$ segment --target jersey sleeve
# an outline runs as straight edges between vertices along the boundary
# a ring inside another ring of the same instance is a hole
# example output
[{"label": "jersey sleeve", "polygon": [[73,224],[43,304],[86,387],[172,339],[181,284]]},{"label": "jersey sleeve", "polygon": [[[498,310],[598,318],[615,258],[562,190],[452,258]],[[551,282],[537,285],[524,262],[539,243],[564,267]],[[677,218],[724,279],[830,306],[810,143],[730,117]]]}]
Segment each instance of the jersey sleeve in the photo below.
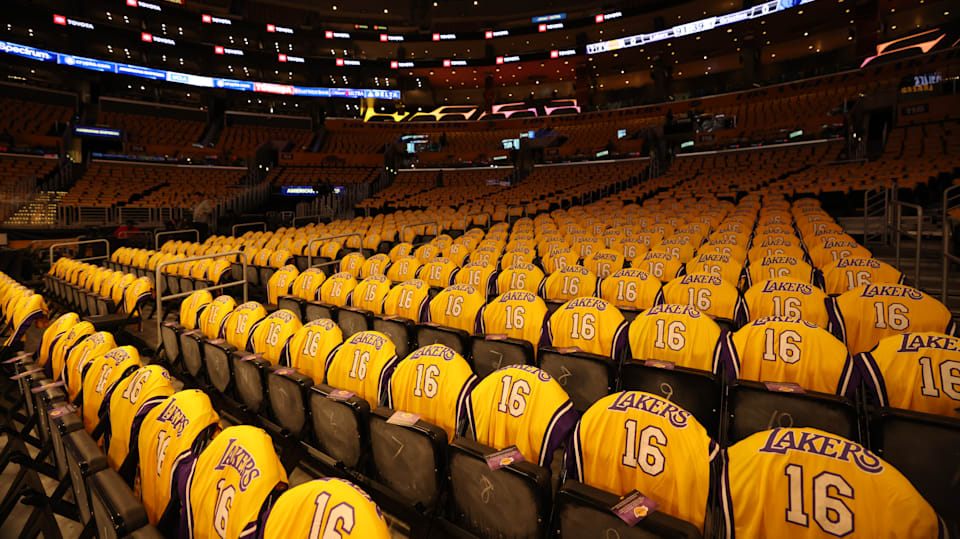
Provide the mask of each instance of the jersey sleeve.
[{"label": "jersey sleeve", "polygon": [[554,452],[567,440],[571,431],[577,423],[578,415],[574,407],[572,400],[568,400],[554,412],[544,432],[538,464],[546,468],[552,460]]}]

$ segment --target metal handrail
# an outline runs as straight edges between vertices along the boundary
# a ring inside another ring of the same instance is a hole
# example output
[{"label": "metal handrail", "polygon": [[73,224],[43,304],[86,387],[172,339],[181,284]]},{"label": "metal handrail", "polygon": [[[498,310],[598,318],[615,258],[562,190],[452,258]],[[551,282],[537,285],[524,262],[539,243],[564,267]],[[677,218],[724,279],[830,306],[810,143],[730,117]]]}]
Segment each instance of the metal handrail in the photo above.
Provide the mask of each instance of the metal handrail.
[{"label": "metal handrail", "polygon": [[896,233],[895,243],[896,257],[896,267],[900,269],[901,254],[900,250],[901,236],[908,231],[902,229],[902,208],[906,207],[914,209],[917,213],[916,240],[914,287],[920,288],[920,275],[921,271],[920,260],[923,220],[923,209],[920,205],[897,200],[891,202],[895,209],[895,222],[891,227]]},{"label": "metal handrail", "polygon": [[232,237],[237,237],[236,232],[238,227],[252,226],[255,225],[262,225],[264,233],[267,228],[267,223],[263,221],[256,221],[258,222],[239,223],[232,226],[231,233]]},{"label": "metal handrail", "polygon": [[166,236],[180,234],[184,233],[193,232],[196,238],[195,242],[199,244],[200,234],[198,229],[185,229],[181,230],[177,230],[157,232],[155,235],[155,250],[159,250],[160,246],[159,238],[162,236]]},{"label": "metal handrail", "polygon": [[102,239],[84,240],[70,242],[58,243],[51,245],[49,249],[49,261],[51,265],[54,263],[53,252],[57,247],[61,247],[75,245],[81,245],[97,243],[105,244],[106,254],[102,256],[84,258],[82,259],[75,259],[76,261],[81,262],[105,259],[110,259],[110,245],[108,240],[101,238]]},{"label": "metal handrail", "polygon": [[436,235],[440,235],[441,232],[440,223],[437,219],[432,221],[428,221],[416,223],[405,225],[400,228],[399,237],[400,241],[404,243],[404,231],[409,228],[431,224],[436,225]]},{"label": "metal handrail", "polygon": [[[230,287],[242,285],[244,304],[248,298],[248,281],[246,277],[247,257],[242,251],[231,251],[223,253],[215,253],[182,259],[170,260],[159,262],[155,269],[156,305],[157,329],[157,335],[161,335],[161,327],[164,319],[162,304],[164,300],[170,300],[188,296],[199,290],[218,290]],[[237,254],[241,259],[243,270],[243,280],[196,289],[189,292],[183,292],[166,296],[162,295],[161,276],[161,271],[163,267],[174,264],[181,264],[201,260],[232,256]]]},{"label": "metal handrail", "polygon": [[313,214],[315,215],[310,215],[297,217],[293,218],[292,223],[293,227],[297,229],[297,221],[315,219],[318,223],[321,218],[320,214]]},{"label": "metal handrail", "polygon": [[864,244],[868,244],[869,219],[872,217],[881,217],[877,215],[871,215],[872,202],[881,201],[883,206],[883,221],[880,230],[880,241],[884,244],[888,244],[888,238],[887,236],[889,223],[888,210],[889,194],[886,186],[882,185],[874,189],[864,191],[864,226],[863,230],[864,238]]},{"label": "metal handrail", "polygon": [[[942,236],[942,264],[941,287],[941,299],[942,303],[947,304],[947,292],[948,272],[951,261],[960,264],[960,256],[950,253],[950,238],[952,234],[951,223],[954,219],[949,214],[950,211],[960,207],[960,184],[948,187],[943,193],[942,212],[942,225],[943,229]],[[951,206],[951,200],[957,201]]]},{"label": "metal handrail", "polygon": [[307,248],[308,264],[308,268],[314,267],[312,261],[313,260],[312,247],[315,243],[329,240],[356,236],[361,239],[361,250],[363,237],[360,233],[354,233],[350,233],[311,239],[308,243]]}]

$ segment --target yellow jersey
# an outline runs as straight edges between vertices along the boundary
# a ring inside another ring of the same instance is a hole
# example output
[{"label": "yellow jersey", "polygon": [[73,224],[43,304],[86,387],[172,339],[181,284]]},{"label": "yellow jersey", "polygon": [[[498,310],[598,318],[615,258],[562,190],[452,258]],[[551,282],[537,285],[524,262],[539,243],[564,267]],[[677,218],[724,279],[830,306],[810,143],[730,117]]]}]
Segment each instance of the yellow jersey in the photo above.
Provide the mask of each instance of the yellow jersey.
[{"label": "yellow jersey", "polygon": [[111,395],[117,383],[131,372],[141,367],[141,362],[137,349],[132,346],[124,346],[114,348],[93,360],[83,379],[82,386],[82,399],[81,414],[84,426],[88,432],[92,433],[106,410],[102,408],[104,404],[109,405]]},{"label": "yellow jersey", "polygon": [[351,302],[353,306],[370,311],[375,314],[383,314],[383,309],[384,301],[391,288],[391,281],[382,275],[372,275],[359,283],[354,289],[352,295]]},{"label": "yellow jersey", "polygon": [[326,279],[326,276],[320,268],[310,268],[299,274],[293,282],[290,288],[290,294],[298,298],[310,301],[316,301],[318,290]]},{"label": "yellow jersey", "polygon": [[118,382],[115,389],[111,394],[107,410],[109,419],[104,432],[104,445],[109,465],[116,470],[120,470],[131,449],[131,442],[137,438],[144,416],[157,405],[175,392],[169,374],[166,369],[158,365],[148,365],[140,368],[130,375]]},{"label": "yellow jersey", "polygon": [[116,347],[113,335],[105,330],[87,336],[74,347],[67,356],[62,375],[66,385],[69,401],[73,402],[77,397],[82,389],[87,369],[94,360]]},{"label": "yellow jersey", "polygon": [[251,301],[236,307],[224,321],[223,326],[222,334],[227,343],[239,350],[246,350],[250,335],[254,327],[259,322],[266,317],[266,310],[259,302]]},{"label": "yellow jersey", "polygon": [[391,261],[390,257],[381,253],[380,254],[376,254],[366,259],[361,267],[360,278],[366,278],[373,275],[384,275]]},{"label": "yellow jersey", "polygon": [[293,265],[286,265],[277,270],[270,278],[266,286],[267,296],[267,304],[276,305],[279,297],[288,294],[292,285],[299,275],[299,271],[297,267]]},{"label": "yellow jersey", "polygon": [[711,463],[720,453],[719,447],[690,413],[660,396],[638,391],[625,391],[601,398],[585,412],[573,433],[572,442],[568,447],[567,469],[569,478],[623,497],[636,489],[657,503],[659,511],[693,524],[702,532],[710,487]]},{"label": "yellow jersey", "polygon": [[491,287],[496,270],[495,266],[480,262],[471,262],[462,267],[454,276],[454,284],[464,284],[472,286],[476,288],[486,295],[492,291]]},{"label": "yellow jersey", "polygon": [[86,321],[81,321],[75,324],[58,339],[53,343],[50,358],[52,378],[55,381],[63,378],[63,373],[69,353],[77,344],[87,337],[95,332],[94,325]]},{"label": "yellow jersey", "polygon": [[947,537],[946,532],[933,509],[899,471],[859,444],[833,434],[810,428],[777,428],[755,434],[727,448],[720,491],[724,538],[779,537],[822,538],[837,537]]},{"label": "yellow jersey", "polygon": [[502,294],[482,308],[480,333],[491,335],[505,335],[511,338],[528,341],[536,350],[542,337],[547,314],[547,307],[543,300],[531,292],[524,290],[514,290]]},{"label": "yellow jersey", "polygon": [[547,323],[547,339],[551,346],[559,348],[575,347],[585,352],[611,358],[615,358],[625,345],[627,338],[627,326],[622,315],[618,309],[605,300],[597,298],[577,298],[564,304],[551,315]]},{"label": "yellow jersey", "polygon": [[719,276],[726,281],[735,284],[740,282],[743,271],[742,262],[737,260],[731,255],[722,253],[715,251],[700,253],[686,264],[685,269],[687,274],[696,273],[705,273]]},{"label": "yellow jersey", "polygon": [[741,379],[763,382],[782,382],[795,383],[806,389],[824,393],[841,394],[847,390],[853,390],[851,382],[855,373],[854,365],[843,343],[826,330],[803,320],[784,317],[769,317],[756,320],[739,329],[733,336],[734,351],[732,365],[734,374]]},{"label": "yellow jersey", "polygon": [[210,439],[218,432],[220,419],[206,394],[196,389],[176,392],[148,412],[141,425],[138,441],[138,481],[140,497],[151,524],[156,525],[165,512],[170,501],[176,476],[181,475],[195,455],[192,448],[198,439]]},{"label": "yellow jersey", "polygon": [[721,366],[729,361],[731,344],[717,323],[690,305],[663,304],[655,306],[641,314],[630,323],[628,333],[631,355],[634,360],[657,360],[672,363],[681,367],[701,370],[719,374]]},{"label": "yellow jersey", "polygon": [[695,273],[676,278],[665,285],[663,289],[665,303],[686,304],[696,307],[700,311],[712,317],[731,321],[738,327],[742,325],[747,321],[748,315],[745,302],[737,287],[716,275],[702,273]]},{"label": "yellow jersey", "polygon": [[210,339],[215,339],[221,336],[224,322],[236,307],[236,302],[231,296],[225,295],[221,295],[211,302],[204,310],[200,317],[200,328],[203,335]]},{"label": "yellow jersey", "polygon": [[250,335],[248,346],[247,350],[260,354],[273,365],[280,365],[282,352],[287,342],[302,326],[300,320],[292,311],[282,309],[272,313],[257,324]]},{"label": "yellow jersey", "polygon": [[180,324],[184,329],[189,330],[197,329],[201,313],[213,300],[212,296],[208,290],[198,290],[189,295],[183,302],[180,307],[180,312],[179,316]]},{"label": "yellow jersey", "polygon": [[655,305],[662,303],[663,298],[661,282],[647,272],[634,268],[627,268],[618,271],[600,282],[600,296],[611,303],[619,309],[625,309],[638,311],[648,309]]},{"label": "yellow jersey", "polygon": [[543,370],[528,365],[513,365],[495,371],[479,382],[468,398],[467,407],[469,432],[477,442],[499,450],[515,445],[527,461],[549,468],[554,453],[566,440],[577,419],[577,414],[569,397],[559,383]]},{"label": "yellow jersey", "polygon": [[497,278],[497,288],[499,295],[514,290],[524,290],[533,293],[537,293],[544,278],[544,272],[538,267],[532,264],[520,264],[511,266],[499,274]]},{"label": "yellow jersey", "polygon": [[653,248],[638,259],[634,259],[631,263],[631,267],[642,270],[654,276],[665,283],[673,279],[684,271],[684,265],[680,260],[664,250],[657,248]]},{"label": "yellow jersey", "polygon": [[387,336],[382,333],[373,331],[363,331],[355,334],[331,352],[326,364],[325,376],[327,384],[335,388],[354,392],[359,397],[367,401],[375,409],[381,402],[385,402],[389,379],[398,361],[394,345]]},{"label": "yellow jersey", "polygon": [[583,266],[569,265],[550,274],[541,284],[540,295],[548,301],[566,301],[580,297],[596,296],[597,277]]},{"label": "yellow jersey", "polygon": [[417,258],[412,256],[407,256],[395,260],[389,267],[386,272],[386,276],[393,282],[400,282],[417,278],[421,267],[421,264]]},{"label": "yellow jersey", "polygon": [[274,449],[272,438],[264,430],[248,425],[236,425],[223,430],[203,451],[197,459],[186,481],[182,519],[189,538],[200,539],[250,537],[259,532],[258,527],[265,503],[272,502],[287,486],[287,475]]},{"label": "yellow jersey", "polygon": [[871,351],[865,352],[857,357],[864,382],[877,398],[878,405],[955,418],[960,418],[960,381],[957,376],[960,369],[960,338],[936,332],[915,332],[885,337]]},{"label": "yellow jersey", "polygon": [[949,310],[938,300],[916,289],[901,285],[870,284],[856,288],[829,300],[827,307],[831,330],[845,342],[851,355],[869,351],[884,337],[901,333],[934,331],[957,335],[957,327]]},{"label": "yellow jersey", "polygon": [[331,352],[343,342],[342,330],[330,319],[317,319],[302,326],[287,342],[281,356],[281,365],[292,367],[308,376],[316,382],[322,382],[327,359]]},{"label": "yellow jersey", "polygon": [[477,333],[479,322],[479,313],[486,300],[485,295],[475,288],[468,285],[453,285],[444,289],[431,300],[428,312],[429,316],[429,321],[444,326],[463,330],[470,334]]},{"label": "yellow jersey", "polygon": [[440,344],[434,344],[420,348],[398,363],[390,379],[387,394],[387,406],[396,410],[418,414],[426,421],[443,429],[447,434],[449,443],[458,432],[458,427],[466,418],[466,399],[477,382],[477,378],[466,361],[452,349]]},{"label": "yellow jersey", "polygon": [[[269,538],[297,538],[301,537],[320,538],[335,537],[339,539],[353,538],[360,539],[390,539],[391,535],[381,510],[369,496],[357,486],[344,479],[324,478],[303,483],[284,492],[270,509],[266,516],[262,537]],[[312,512],[310,518],[305,518],[304,508]]]},{"label": "yellow jersey", "polygon": [[751,321],[756,319],[774,316],[783,316],[793,318],[800,318],[823,328],[829,328],[829,319],[826,307],[827,295],[820,289],[808,283],[799,281],[778,278],[757,282],[744,293],[744,298]]},{"label": "yellow jersey", "polygon": [[351,294],[357,285],[357,279],[351,274],[346,272],[342,272],[333,275],[326,279],[320,287],[319,297],[321,302],[328,303],[340,307],[349,305]]},{"label": "yellow jersey", "polygon": [[871,258],[850,256],[831,262],[823,268],[823,273],[826,293],[833,295],[838,295],[858,287],[870,284],[904,284],[904,275],[894,267],[884,262]]},{"label": "yellow jersey", "polygon": [[394,286],[385,296],[383,304],[383,311],[385,315],[406,318],[418,323],[426,317],[427,302],[429,293],[429,287],[423,280],[413,279]]},{"label": "yellow jersey", "polygon": [[[40,366],[45,367],[51,358],[55,344],[68,333],[70,329],[80,322],[80,317],[75,313],[69,312],[60,316],[45,329],[37,353],[37,362]],[[52,374],[51,370],[48,374]]]}]

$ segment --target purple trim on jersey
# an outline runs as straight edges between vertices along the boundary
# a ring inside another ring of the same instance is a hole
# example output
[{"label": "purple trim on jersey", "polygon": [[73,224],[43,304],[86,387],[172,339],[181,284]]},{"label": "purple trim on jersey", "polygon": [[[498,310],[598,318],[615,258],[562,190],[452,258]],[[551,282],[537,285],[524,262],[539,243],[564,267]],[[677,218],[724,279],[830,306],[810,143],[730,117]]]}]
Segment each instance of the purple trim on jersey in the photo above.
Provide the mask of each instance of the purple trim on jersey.
[{"label": "purple trim on jersey", "polygon": [[825,278],[822,271],[816,268],[812,270],[811,280],[812,284],[816,287],[822,290],[825,288]]},{"label": "purple trim on jersey", "polygon": [[[192,486],[192,482],[197,463],[197,459],[193,458],[184,466],[175,467],[171,479],[176,487],[176,492],[181,502],[181,514],[179,530],[179,537],[193,537],[193,513],[190,498]],[[185,454],[191,453],[191,451],[186,451],[181,457]]]},{"label": "purple trim on jersey", "polygon": [[553,346],[553,336],[552,329],[551,325],[552,315],[556,314],[556,310],[551,316],[547,318],[544,330],[544,336],[541,340],[541,345],[549,346]]},{"label": "purple trim on jersey", "polygon": [[385,365],[381,371],[378,383],[378,396],[377,394],[378,403],[385,403],[388,401],[389,387],[392,375],[399,361],[398,357],[395,354]]},{"label": "purple trim on jersey", "polygon": [[328,376],[328,372],[333,359],[338,351],[343,345],[345,343],[342,343],[333,348],[327,356],[324,361],[323,374],[323,378],[322,383],[326,383]]},{"label": "purple trim on jersey", "polygon": [[26,316],[16,328],[14,332],[7,341],[7,345],[17,342],[22,339],[29,327],[37,320],[43,316],[42,310],[37,310]]},{"label": "purple trim on jersey", "polygon": [[291,365],[290,353],[289,348],[294,336],[295,335],[291,335],[284,344],[281,349],[278,364],[283,367],[290,367]]},{"label": "purple trim on jersey", "polygon": [[541,446],[538,465],[548,469],[552,460],[554,451],[562,445],[569,437],[571,431],[578,421],[578,416],[573,404],[572,400],[568,400],[555,411],[545,431]]},{"label": "purple trim on jersey", "polygon": [[960,327],[955,320],[951,319],[948,323],[945,329],[944,333],[950,336],[956,337],[960,337]]},{"label": "purple trim on jersey", "polygon": [[664,296],[662,283],[661,283],[654,300],[653,306],[661,305],[665,303],[665,299]]},{"label": "purple trim on jersey", "polygon": [[628,331],[629,325],[624,321],[622,321],[616,330],[612,341],[610,353],[610,359],[616,359],[622,357],[627,349],[628,339]]},{"label": "purple trim on jersey", "polygon": [[468,408],[469,396],[479,382],[479,378],[474,374],[472,374],[464,384],[458,396],[454,430],[455,433],[461,432],[460,428],[468,421],[469,413]]},{"label": "purple trim on jersey", "polygon": [[879,406],[884,407],[889,406],[889,400],[883,377],[881,370],[875,361],[870,352],[863,352],[856,356],[859,375],[859,380],[862,380],[877,400]]},{"label": "purple trim on jersey", "polygon": [[722,512],[723,528],[720,532],[728,539],[735,539],[734,522],[734,514],[729,481],[729,457],[727,451],[723,451],[720,458],[722,463],[720,500]]},{"label": "purple trim on jersey", "polygon": [[578,422],[571,436],[571,443],[567,445],[567,450],[565,460],[565,466],[568,479],[583,482],[582,445],[580,439],[580,430],[582,422]]},{"label": "purple trim on jersey", "polygon": [[721,333],[714,351],[714,359],[713,370],[714,374],[720,376],[722,367],[726,373],[728,382],[732,382],[739,378],[740,372],[740,362],[732,338],[733,332],[721,328]]},{"label": "purple trim on jersey", "polygon": [[393,380],[392,376],[387,382],[386,401],[385,406],[392,409],[394,408],[393,401]]},{"label": "purple trim on jersey", "polygon": [[[132,422],[128,450],[128,454],[132,454],[139,455],[139,433],[141,429],[143,420],[150,411],[169,397],[165,396],[155,396],[145,401],[135,414]],[[105,440],[105,450],[109,451],[109,440]],[[105,436],[109,435],[111,428],[108,423]]]},{"label": "purple trim on jersey", "polygon": [[836,390],[836,395],[852,398],[856,390],[856,383],[858,378],[856,364],[848,352]]},{"label": "purple trim on jersey", "polygon": [[537,295],[538,295],[542,298],[546,299],[545,288],[547,277],[544,277],[541,281],[537,288]]},{"label": "purple trim on jersey", "polygon": [[672,281],[672,279],[677,277],[681,277],[686,275],[686,271],[685,266],[684,264],[680,264],[680,266],[675,276],[671,278]]},{"label": "purple trim on jersey", "polygon": [[721,450],[719,444],[711,438],[708,445],[708,461],[713,462],[720,454]]},{"label": "purple trim on jersey", "polygon": [[901,271],[900,275],[899,280],[898,278],[897,284],[901,285],[905,285],[905,280],[906,280],[905,276]]},{"label": "purple trim on jersey", "polygon": [[466,397],[465,404],[468,433],[468,438],[477,439],[476,432],[475,416],[474,416],[472,400],[472,390]]},{"label": "purple trim on jersey", "polygon": [[836,298],[829,297],[825,299],[825,305],[828,316],[828,327],[829,331],[846,345],[848,345],[843,315],[840,310]]},{"label": "purple trim on jersey", "polygon": [[734,321],[738,328],[746,325],[749,320],[748,308],[742,293],[737,290],[737,298],[734,309],[733,318],[734,316]]},{"label": "purple trim on jersey", "polygon": [[944,520],[937,514],[938,526],[938,539],[949,539],[949,531],[947,526]]},{"label": "purple trim on jersey", "polygon": [[[47,360],[43,367],[45,375],[49,378],[53,379],[53,374],[52,370],[53,360],[52,355],[54,346],[67,332],[63,332],[55,337],[51,343],[47,355]],[[38,360],[41,354],[42,342],[38,347],[38,351],[37,356]]]},{"label": "purple trim on jersey", "polygon": [[479,310],[477,314],[476,327],[477,331],[475,332],[478,334],[486,334],[486,329],[484,319],[484,314],[488,304],[484,304]]}]

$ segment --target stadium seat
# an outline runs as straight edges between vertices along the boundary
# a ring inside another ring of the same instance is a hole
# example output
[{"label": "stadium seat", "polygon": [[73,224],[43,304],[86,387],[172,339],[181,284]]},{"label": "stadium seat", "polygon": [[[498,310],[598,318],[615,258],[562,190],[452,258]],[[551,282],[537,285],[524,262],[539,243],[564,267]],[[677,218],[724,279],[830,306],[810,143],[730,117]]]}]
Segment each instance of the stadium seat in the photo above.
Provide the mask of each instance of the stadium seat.
[{"label": "stadium seat", "polygon": [[566,480],[557,495],[555,513],[555,526],[558,531],[558,536],[564,539],[585,539],[597,537],[599,533],[624,539],[638,539],[652,537],[679,539],[695,539],[701,537],[699,530],[691,523],[672,517],[661,512],[655,512],[645,516],[636,526],[631,526],[612,513],[611,509],[619,501],[621,497],[576,481]]}]

